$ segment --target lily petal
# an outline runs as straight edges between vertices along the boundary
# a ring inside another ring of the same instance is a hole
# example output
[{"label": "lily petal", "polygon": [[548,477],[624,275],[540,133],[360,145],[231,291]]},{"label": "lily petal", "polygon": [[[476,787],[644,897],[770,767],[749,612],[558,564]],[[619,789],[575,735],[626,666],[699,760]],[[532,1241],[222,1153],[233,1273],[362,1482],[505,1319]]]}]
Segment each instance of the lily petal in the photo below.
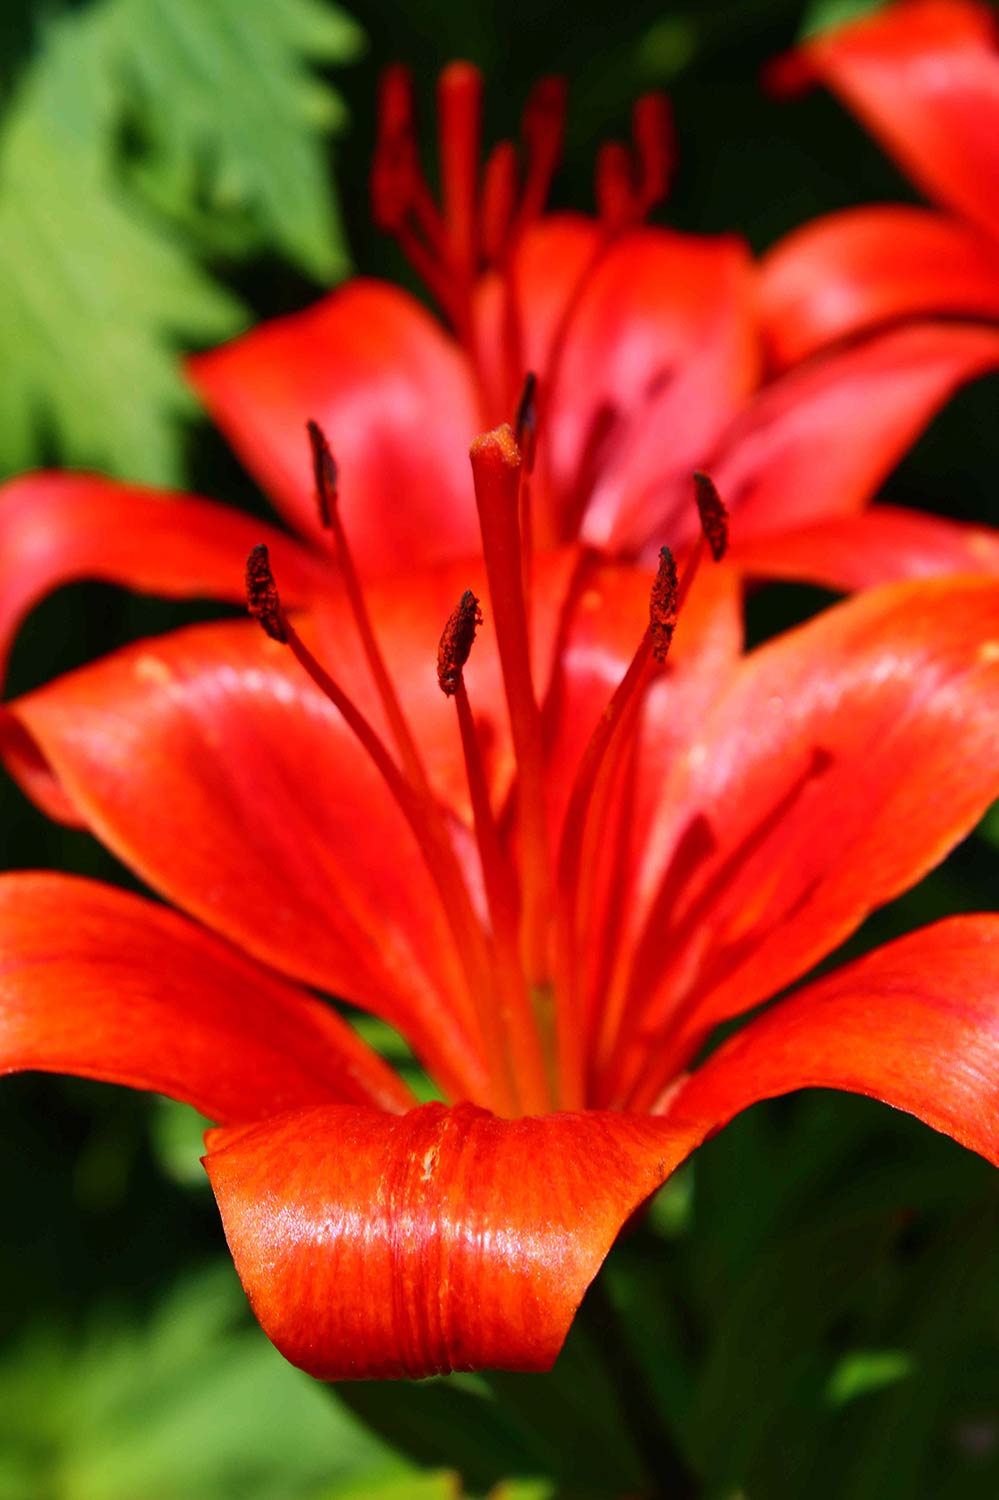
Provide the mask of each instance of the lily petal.
[{"label": "lily petal", "polygon": [[895,941],[789,997],[749,1023],[699,1067],[670,1103],[669,1116],[675,1123],[717,1129],[751,1103],[805,1087],[824,1087],[866,1094],[909,1112],[999,1166],[999,916],[993,914],[951,918]]},{"label": "lily petal", "polygon": [[824,82],[854,111],[927,195],[963,215],[999,239],[999,57],[994,14],[990,7],[967,0],[905,0],[849,25],[816,35],[780,66],[774,82],[795,85],[814,79]]},{"label": "lily petal", "polygon": [[903,318],[953,316],[999,321],[999,243],[945,215],[911,206],[855,207],[811,222],[792,232],[764,257],[760,271],[760,300],[769,362],[779,369],[793,364],[829,345]]},{"label": "lily petal", "polygon": [[868,588],[884,582],[952,573],[980,573],[999,577],[999,532],[983,527],[951,521],[928,513],[878,504],[858,515],[832,518],[738,544],[729,551],[733,563],[751,577],[805,581],[845,592]]},{"label": "lily petal", "polygon": [[676,546],[689,539],[695,525],[687,493],[675,512],[658,509],[653,517],[632,514],[631,501],[663,470],[664,450],[671,470],[687,478],[755,387],[759,365],[750,263],[745,245],[735,239],[707,239],[645,228],[622,236],[610,245],[588,278],[567,322],[562,343],[549,357],[545,439],[539,450],[539,465],[561,519],[561,534],[574,534],[581,525],[583,538],[594,545],[619,549],[655,533]]},{"label": "lily petal", "polygon": [[778,992],[842,942],[871,910],[912,885],[970,830],[999,792],[999,583],[963,577],[890,585],[852,599],[752,653],[661,791],[659,815],[644,828],[645,859],[634,907],[644,926],[623,1033],[636,1068],[657,1036],[677,1069],[684,1067],[714,1025]]},{"label": "lily petal", "polygon": [[[475,1086],[474,1061],[459,1013],[460,984],[452,940],[411,831],[368,757],[286,649],[267,640],[252,621],[192,628],[130,647],[12,704],[9,711],[36,746],[36,755],[98,836],[153,888],[260,960],[297,979],[370,1008],[404,1030],[446,1088],[466,1092]],[[13,774],[22,771],[17,745],[2,744]]]},{"label": "lily petal", "polygon": [[488,395],[492,426],[513,419],[525,372],[531,370],[545,383],[553,346],[569,310],[607,239],[598,221],[576,213],[548,214],[527,227],[517,245],[506,273],[487,271],[477,285],[474,305],[476,354]]},{"label": "lily petal", "polygon": [[305,603],[325,586],[324,567],[292,539],[260,521],[204,499],[127,484],[84,473],[37,472],[12,479],[0,491],[0,679],[11,640],[26,612],[52,589],[79,579],[101,579],[144,592],[182,598],[204,597],[242,602],[246,595],[242,564],[251,546],[263,540],[269,546],[289,604]]},{"label": "lily petal", "polygon": [[0,1072],[35,1070],[72,1074],[159,1092],[188,1103],[219,1123],[236,1123],[259,1119],[299,1106],[329,1102],[364,1103],[399,1112],[412,1102],[405,1086],[330,1007],[285,984],[203,930],[165,908],[99,883],[47,873],[14,873],[0,878]]},{"label": "lily petal", "polygon": [[475,552],[479,536],[467,456],[469,443],[482,426],[469,368],[457,346],[413,298],[387,284],[357,279],[303,311],[262,324],[236,340],[188,361],[189,378],[241,460],[296,528],[307,536],[318,536],[319,528],[304,423],[314,418],[325,431],[338,461],[342,510],[357,563],[364,577]]},{"label": "lily petal", "polygon": [[764,389],[730,427],[715,454],[705,464],[732,514],[731,535],[736,544],[753,537],[862,509],[938,409],[960,384],[999,366],[999,331],[946,324],[921,324],[896,329],[793,370]]},{"label": "lily petal", "polygon": [[627,1218],[663,1181],[698,1140],[698,1130],[678,1130],[661,1120],[595,1112],[503,1120],[466,1104],[449,1109],[432,1103],[395,1118],[372,1110],[341,1107],[300,1111],[253,1128],[210,1131],[205,1164],[218,1200],[233,1258],[256,1315],[271,1339],[288,1360],[324,1380],[428,1375],[477,1368],[545,1370],[552,1366],[583,1295]]}]

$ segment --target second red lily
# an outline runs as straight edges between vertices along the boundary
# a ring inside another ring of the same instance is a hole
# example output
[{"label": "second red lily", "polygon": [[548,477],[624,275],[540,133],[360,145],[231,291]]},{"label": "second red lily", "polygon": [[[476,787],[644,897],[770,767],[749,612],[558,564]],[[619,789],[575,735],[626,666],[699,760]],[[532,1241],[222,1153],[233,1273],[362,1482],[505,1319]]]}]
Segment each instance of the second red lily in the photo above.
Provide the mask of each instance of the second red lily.
[{"label": "second red lily", "polygon": [[[542,211],[560,147],[565,88],[552,79],[537,86],[524,114],[521,168],[512,142],[500,142],[479,174],[481,80],[474,68],[456,63],[443,72],[439,88],[442,201],[435,203],[420,173],[411,90],[399,69],[386,79],[373,177],[375,214],[401,241],[452,326],[444,327],[414,297],[387,283],[358,278],[301,312],[265,324],[188,364],[193,385],[247,467],[299,536],[266,533],[290,604],[321,599],[325,586],[314,505],[300,462],[302,424],[318,418],[336,445],[344,483],[344,505],[359,563],[369,576],[475,553],[478,521],[463,454],[476,431],[514,417],[529,370],[535,374],[539,440],[531,509],[538,546],[581,540],[606,556],[652,560],[663,536],[680,551],[694,539],[687,489],[692,468],[709,467],[738,517],[738,556],[750,573],[802,575],[844,590],[898,577],[963,570],[999,573],[999,543],[990,531],[867,503],[927,421],[958,385],[999,365],[999,332],[932,321],[888,331],[768,380],[762,377],[757,272],[738,238],[686,236],[641,222],[669,185],[673,148],[665,101],[648,97],[636,106],[632,147],[609,143],[597,157],[597,216]],[[22,617],[47,591],[74,578],[97,577],[169,596],[235,598],[241,585],[231,560],[262,534],[256,521],[210,501],[117,483],[95,475],[45,473],[17,477],[0,492],[0,668]]]}]

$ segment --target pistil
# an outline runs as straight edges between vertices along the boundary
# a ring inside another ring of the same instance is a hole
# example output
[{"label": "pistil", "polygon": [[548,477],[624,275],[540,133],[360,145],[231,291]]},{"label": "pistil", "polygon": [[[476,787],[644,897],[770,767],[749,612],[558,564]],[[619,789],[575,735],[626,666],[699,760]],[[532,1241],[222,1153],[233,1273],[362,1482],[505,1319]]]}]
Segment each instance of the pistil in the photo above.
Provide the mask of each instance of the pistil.
[{"label": "pistil", "polygon": [[550,874],[542,726],[532,678],[527,617],[524,598],[520,522],[521,457],[509,425],[475,439],[470,452],[484,554],[517,769],[516,795],[522,872],[521,946],[527,979],[541,1009],[550,991],[548,914],[550,890]]}]

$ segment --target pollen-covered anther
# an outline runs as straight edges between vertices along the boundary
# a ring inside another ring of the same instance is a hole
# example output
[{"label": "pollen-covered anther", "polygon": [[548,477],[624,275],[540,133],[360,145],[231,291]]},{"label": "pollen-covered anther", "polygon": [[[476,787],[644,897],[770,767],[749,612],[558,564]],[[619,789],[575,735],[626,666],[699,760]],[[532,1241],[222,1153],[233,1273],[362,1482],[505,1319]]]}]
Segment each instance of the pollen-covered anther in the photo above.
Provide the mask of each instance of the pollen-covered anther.
[{"label": "pollen-covered anther", "polygon": [[285,618],[271,568],[268,547],[264,544],[258,544],[251,549],[247,559],[245,573],[248,611],[260,624],[268,636],[281,643],[287,643],[289,637]]},{"label": "pollen-covered anther", "polygon": [[321,523],[325,529],[330,529],[333,512],[338,500],[338,467],[324,433],[316,421],[309,419],[306,426],[311,452],[317,506]]},{"label": "pollen-covered anther", "polygon": [[650,595],[649,630],[653,658],[660,663],[665,662],[669,651],[678,617],[678,577],[676,564],[672,553],[667,546],[660,550],[659,564]]},{"label": "pollen-covered anther", "polygon": [[715,562],[720,561],[728,548],[728,513],[715,485],[709,476],[701,472],[695,472],[693,476],[695,496],[702,530]]},{"label": "pollen-covered anther", "polygon": [[468,659],[478,626],[482,624],[483,618],[479,600],[471,590],[466,590],[447,621],[439,643],[437,670],[439,687],[446,696],[453,696],[461,685],[463,668]]}]

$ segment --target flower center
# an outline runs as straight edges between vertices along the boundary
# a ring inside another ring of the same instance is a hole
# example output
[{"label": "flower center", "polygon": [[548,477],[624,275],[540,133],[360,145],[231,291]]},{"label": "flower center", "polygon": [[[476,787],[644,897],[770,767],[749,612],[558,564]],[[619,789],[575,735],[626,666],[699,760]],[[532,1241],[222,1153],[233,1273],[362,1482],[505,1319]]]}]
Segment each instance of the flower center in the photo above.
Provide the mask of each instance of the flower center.
[{"label": "flower center", "polygon": [[[319,514],[332,535],[344,589],[394,746],[394,755],[370,722],[314,656],[283,611],[265,546],[254,547],[247,562],[248,606],[270,637],[287,645],[369,754],[410,827],[449,924],[464,979],[461,1015],[477,1040],[493,1086],[486,1104],[501,1114],[520,1114],[584,1105],[587,1089],[583,1015],[591,977],[582,971],[582,955],[592,947],[581,940],[597,919],[596,868],[610,825],[618,773],[634,750],[644,694],[668,654],[679,614],[706,548],[718,559],[725,546],[726,514],[710,479],[696,475],[695,491],[703,532],[681,572],[664,546],[649,597],[649,620],[630,665],[601,716],[577,767],[554,849],[550,791],[553,773],[531,664],[529,582],[532,570],[525,535],[527,468],[512,430],[505,425],[474,440],[471,459],[489,593],[515,765],[515,777],[507,808],[497,816],[463,672],[483,616],[478,598],[467,589],[444,626],[437,657],[438,684],[455,705],[482,882],[470,880],[381,653],[339,513],[336,464],[316,423],[307,424]],[[521,433],[531,433],[529,386],[521,406]],[[484,908],[473,897],[478,888],[485,892]]]}]

